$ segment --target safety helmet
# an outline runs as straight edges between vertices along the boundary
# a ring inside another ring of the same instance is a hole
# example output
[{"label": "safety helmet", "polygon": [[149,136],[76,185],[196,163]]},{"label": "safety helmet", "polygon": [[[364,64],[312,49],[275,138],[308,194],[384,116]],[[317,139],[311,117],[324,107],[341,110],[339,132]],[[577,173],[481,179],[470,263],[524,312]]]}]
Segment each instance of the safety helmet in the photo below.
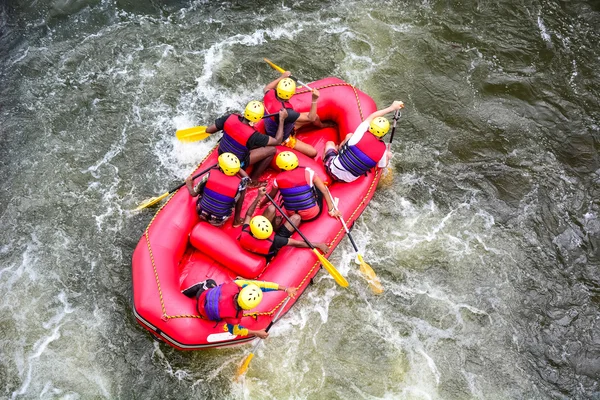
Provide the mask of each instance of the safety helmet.
[{"label": "safety helmet", "polygon": [[238,158],[234,154],[226,152],[221,154],[218,158],[218,164],[221,169],[225,175],[232,176],[238,173],[240,169],[240,162]]},{"label": "safety helmet", "polygon": [[388,132],[390,124],[388,120],[384,117],[377,117],[371,121],[369,128],[369,131],[373,134],[378,137],[382,137]]},{"label": "safety helmet", "polygon": [[277,95],[280,99],[286,100],[291,98],[295,93],[296,89],[296,85],[295,81],[290,78],[284,78],[279,81],[277,85],[276,91]]},{"label": "safety helmet", "polygon": [[264,106],[262,102],[255,100],[249,102],[246,106],[244,113],[244,117],[248,120],[252,122],[257,122],[263,118],[264,114]]},{"label": "safety helmet", "polygon": [[299,166],[299,162],[297,156],[293,152],[289,151],[286,151],[279,153],[276,159],[276,164],[280,169],[285,170],[292,170]]},{"label": "safety helmet", "polygon": [[258,239],[265,239],[271,236],[273,230],[271,222],[265,217],[260,215],[252,218],[250,222],[250,229],[254,237]]},{"label": "safety helmet", "polygon": [[239,305],[242,309],[247,310],[251,309],[257,306],[261,302],[263,294],[259,287],[255,284],[249,284],[242,288],[238,295],[237,301]]}]

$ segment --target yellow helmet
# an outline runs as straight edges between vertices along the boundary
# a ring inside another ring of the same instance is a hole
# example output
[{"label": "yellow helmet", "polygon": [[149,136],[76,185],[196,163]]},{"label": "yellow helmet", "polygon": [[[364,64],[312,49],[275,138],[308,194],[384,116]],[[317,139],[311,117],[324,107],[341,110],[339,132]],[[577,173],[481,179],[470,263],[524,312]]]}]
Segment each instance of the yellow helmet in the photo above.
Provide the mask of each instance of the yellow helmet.
[{"label": "yellow helmet", "polygon": [[264,106],[262,102],[255,100],[249,102],[246,106],[244,113],[244,117],[248,120],[252,122],[257,122],[264,117]]},{"label": "yellow helmet", "polygon": [[259,287],[254,284],[249,284],[242,288],[238,295],[237,301],[239,305],[242,309],[247,310],[254,308],[261,302],[263,294]]},{"label": "yellow helmet", "polygon": [[390,125],[389,121],[384,117],[377,117],[371,121],[369,128],[369,131],[373,134],[378,137],[382,137],[388,132]]},{"label": "yellow helmet", "polygon": [[221,169],[225,175],[232,176],[238,173],[240,169],[240,162],[238,158],[234,154],[230,153],[222,153],[218,158],[218,164]]},{"label": "yellow helmet", "polygon": [[295,81],[290,78],[284,78],[279,81],[277,85],[276,92],[278,97],[284,100],[290,99],[295,93],[296,89],[296,85]]},{"label": "yellow helmet", "polygon": [[250,229],[254,237],[258,239],[265,239],[271,236],[273,230],[271,222],[265,217],[260,215],[252,218],[250,222]]},{"label": "yellow helmet", "polygon": [[299,166],[299,162],[297,156],[293,152],[289,151],[286,151],[279,153],[276,159],[276,164],[280,169],[285,170],[292,170]]}]

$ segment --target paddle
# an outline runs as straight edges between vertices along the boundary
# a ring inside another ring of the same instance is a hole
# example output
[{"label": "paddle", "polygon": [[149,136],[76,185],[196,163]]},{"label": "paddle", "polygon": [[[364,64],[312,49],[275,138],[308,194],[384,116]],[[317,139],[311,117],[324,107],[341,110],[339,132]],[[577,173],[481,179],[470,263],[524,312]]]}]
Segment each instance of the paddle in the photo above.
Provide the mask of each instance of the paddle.
[{"label": "paddle", "polygon": [[[379,294],[383,293],[384,289],[379,279],[370,265],[365,262],[362,256],[359,252],[358,248],[342,216],[337,219],[339,219],[356,253],[356,257],[355,262],[360,265],[360,270],[363,275],[367,280],[371,289],[374,294]],[[338,210],[337,205],[332,196],[330,191],[327,190],[329,196],[334,206],[334,209]]]},{"label": "paddle", "polygon": [[[385,186],[390,186],[393,181],[393,170],[388,166],[385,171],[383,177],[379,181]],[[400,110],[396,110],[393,119],[393,124],[389,142],[387,146],[387,150],[390,151],[396,128],[397,121],[401,115]]]},{"label": "paddle", "polygon": [[303,239],[306,243],[313,251],[316,255],[322,265],[331,275],[338,284],[343,287],[348,287],[348,282],[326,258],[321,254],[318,251],[314,246],[295,225],[287,215],[268,193],[266,193],[266,196],[276,208],[279,212],[287,221],[298,233]]},{"label": "paddle", "polygon": [[[285,71],[284,69],[278,66],[269,60],[265,58],[263,58],[264,61],[268,63],[271,67],[281,73],[284,73]],[[290,76],[291,80],[292,79],[301,85],[312,91],[312,89],[306,84],[296,78],[297,77]]]},{"label": "paddle", "polygon": [[[254,356],[254,354],[259,346],[263,339],[259,338],[258,342],[254,345],[251,351],[238,369],[236,376],[237,381],[241,376],[245,374],[249,367],[249,365]],[[288,296],[279,310],[276,314],[274,318],[266,328],[267,333],[273,325],[275,323],[279,320],[279,316],[285,308],[287,304],[291,298]]]},{"label": "paddle", "polygon": [[[207,132],[206,131],[207,126],[197,126],[178,130],[176,131],[176,135],[177,139],[183,142],[190,142],[201,141],[209,137],[212,134]],[[265,118],[278,115],[278,113],[274,113],[270,114],[266,114],[261,118]]]},{"label": "paddle", "polygon": [[[157,197],[154,197],[146,201],[136,208],[134,211],[137,211],[151,206],[159,202],[165,198],[170,194],[174,192],[184,186],[185,186],[185,182],[165,193]],[[193,176],[193,179],[197,178],[216,166],[218,164],[215,164]]]}]

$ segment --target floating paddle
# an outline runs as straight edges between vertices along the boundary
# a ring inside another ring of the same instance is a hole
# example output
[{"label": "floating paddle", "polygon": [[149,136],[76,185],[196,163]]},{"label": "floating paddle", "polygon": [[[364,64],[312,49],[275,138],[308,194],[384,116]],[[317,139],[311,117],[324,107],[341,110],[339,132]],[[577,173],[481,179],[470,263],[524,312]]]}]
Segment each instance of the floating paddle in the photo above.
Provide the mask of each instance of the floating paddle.
[{"label": "floating paddle", "polygon": [[[185,186],[185,182],[165,193],[157,197],[154,197],[146,201],[136,208],[134,211],[137,211],[151,206],[159,202],[165,198],[170,194],[174,192],[184,186]],[[193,180],[207,172],[218,164],[215,164],[193,176]]]},{"label": "floating paddle", "polygon": [[279,212],[287,221],[294,228],[316,255],[320,262],[323,266],[331,275],[338,284],[343,287],[348,287],[348,282],[337,270],[315,247],[304,235],[291,220],[287,215],[268,193],[266,193],[266,196],[276,208]]},{"label": "floating paddle", "polygon": [[[278,66],[269,60],[265,58],[262,59],[269,64],[272,68],[283,74],[285,71],[284,69]],[[297,77],[290,76],[291,80],[292,79],[301,85],[312,91],[312,89],[306,84],[296,78]]]},{"label": "floating paddle", "polygon": [[[207,132],[206,131],[207,126],[197,126],[178,130],[176,131],[176,135],[177,139],[183,142],[190,142],[201,141],[209,137],[212,134]],[[278,115],[278,113],[274,113],[270,114],[266,114],[261,118],[265,118]]]},{"label": "floating paddle", "polygon": [[[360,270],[363,275],[367,280],[371,289],[374,294],[379,294],[383,293],[384,289],[379,279],[370,265],[365,262],[362,256],[359,252],[358,248],[342,216],[338,218],[340,221],[356,253],[356,257],[355,262],[360,265]],[[327,190],[329,196],[333,204],[335,209],[338,210],[337,205],[332,196],[329,190]]]},{"label": "floating paddle", "polygon": [[[251,351],[238,369],[236,376],[237,381],[241,376],[245,374],[249,367],[249,365],[254,356],[254,354],[259,346],[263,339],[259,338],[258,342],[254,345]],[[279,316],[285,308],[290,299],[289,295],[279,310],[276,314],[274,318],[267,327],[266,329],[267,333],[273,325],[275,323],[279,320]]]},{"label": "floating paddle", "polygon": [[[386,169],[384,174],[380,181],[384,186],[390,186],[393,181],[393,170],[388,166]],[[387,150],[390,151],[396,128],[397,121],[401,115],[400,110],[396,110],[393,119],[393,125],[391,134],[389,142],[387,146]]]}]

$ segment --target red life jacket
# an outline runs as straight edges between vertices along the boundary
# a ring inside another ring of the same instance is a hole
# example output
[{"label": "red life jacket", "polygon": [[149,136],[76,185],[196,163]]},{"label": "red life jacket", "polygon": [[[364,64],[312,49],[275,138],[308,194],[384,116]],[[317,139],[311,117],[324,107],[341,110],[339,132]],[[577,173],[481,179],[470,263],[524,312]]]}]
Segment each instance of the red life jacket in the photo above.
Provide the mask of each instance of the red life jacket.
[{"label": "red life jacket", "polygon": [[275,236],[275,232],[272,233],[269,238],[263,239],[258,239],[252,235],[251,231],[249,226],[244,226],[238,239],[240,241],[240,245],[245,249],[251,252],[263,255],[270,255],[270,250],[273,240]]},{"label": "red life jacket", "polygon": [[218,150],[220,154],[227,152],[233,153],[239,159],[241,163],[245,160],[250,151],[247,146],[248,139],[254,134],[255,130],[254,128],[244,123],[240,120],[241,116],[236,114],[231,114],[225,121],[223,130],[224,132]]},{"label": "red life jacket", "polygon": [[353,175],[357,177],[365,174],[371,169],[376,166],[386,151],[386,144],[370,132],[365,132],[361,139],[354,145],[344,145],[340,150],[338,160],[343,167]]},{"label": "red life jacket", "polygon": [[[275,89],[271,89],[265,93],[263,100],[265,111],[267,114],[280,112],[278,111],[282,108],[294,109],[289,101],[282,100],[277,97]],[[273,121],[277,121],[274,117],[270,117]]]},{"label": "red life jacket", "polygon": [[[263,100],[266,113],[275,113],[279,112],[281,108],[292,109],[293,111],[293,106],[287,101],[282,100],[277,97],[275,89],[271,89],[265,93]],[[271,137],[275,137],[279,124],[278,116],[274,116],[264,119],[265,132]],[[291,134],[294,128],[295,122],[284,123],[284,131],[283,140],[285,141]]]},{"label": "red life jacket", "polygon": [[[197,309],[201,316],[207,319],[216,321],[223,320],[233,325],[238,324],[241,320],[243,313],[236,306],[236,301],[235,296],[240,292],[241,288],[234,282],[227,282],[216,288],[205,290],[198,299]],[[211,291],[220,291],[218,298],[211,296]],[[218,314],[218,319],[215,318]]]},{"label": "red life jacket", "polygon": [[223,217],[231,215],[232,209],[235,205],[236,197],[241,180],[237,175],[231,176],[226,175],[219,169],[212,169],[204,188],[202,195],[198,201],[202,210],[218,217]]},{"label": "red life jacket", "polygon": [[286,210],[294,211],[307,210],[317,205],[316,197],[313,188],[307,180],[305,167],[297,167],[296,169],[289,171],[284,171],[278,174],[276,178],[277,184],[283,199],[283,203]]}]

